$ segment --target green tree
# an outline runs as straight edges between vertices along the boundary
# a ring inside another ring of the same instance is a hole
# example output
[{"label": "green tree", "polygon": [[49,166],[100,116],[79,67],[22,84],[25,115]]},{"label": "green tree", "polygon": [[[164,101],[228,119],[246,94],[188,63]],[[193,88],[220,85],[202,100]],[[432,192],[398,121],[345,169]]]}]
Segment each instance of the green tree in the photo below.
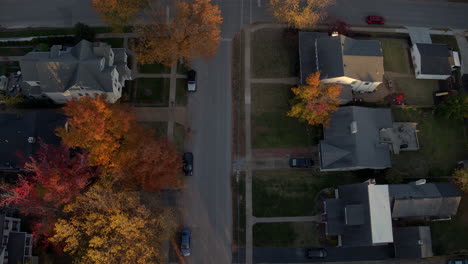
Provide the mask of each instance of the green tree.
[{"label": "green tree", "polygon": [[76,23],[74,27],[75,38],[77,42],[78,42],[84,39],[89,41],[93,41],[95,37],[95,31],[89,26],[85,24],[81,23]]},{"label": "green tree", "polygon": [[468,95],[464,94],[460,94],[458,95],[452,96],[436,107],[436,115],[440,116],[447,119],[463,120],[463,118],[468,118]]}]

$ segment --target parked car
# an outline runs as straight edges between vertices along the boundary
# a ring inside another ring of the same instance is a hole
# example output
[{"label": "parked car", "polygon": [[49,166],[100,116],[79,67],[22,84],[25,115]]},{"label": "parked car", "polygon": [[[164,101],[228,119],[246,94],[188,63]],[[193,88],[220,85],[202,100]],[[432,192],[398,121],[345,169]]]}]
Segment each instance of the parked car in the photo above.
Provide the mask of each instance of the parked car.
[{"label": "parked car", "polygon": [[195,92],[197,89],[196,79],[196,75],[197,75],[195,70],[189,70],[187,73],[187,91],[190,92]]},{"label": "parked car", "polygon": [[306,249],[306,257],[309,258],[326,258],[327,256],[327,252],[325,248],[308,248],[310,249]]},{"label": "parked car", "polygon": [[185,176],[192,176],[193,174],[193,154],[190,152],[185,152],[183,155],[183,169]]},{"label": "parked car", "polygon": [[289,159],[289,166],[293,168],[312,168],[314,164],[313,160],[309,158],[294,157]]},{"label": "parked car", "polygon": [[379,16],[367,16],[366,18],[366,22],[369,24],[383,24],[385,23],[385,19],[383,17]]},{"label": "parked car", "polygon": [[191,237],[191,233],[189,229],[186,228],[181,231],[181,252],[183,256],[187,256],[191,255],[190,242]]}]

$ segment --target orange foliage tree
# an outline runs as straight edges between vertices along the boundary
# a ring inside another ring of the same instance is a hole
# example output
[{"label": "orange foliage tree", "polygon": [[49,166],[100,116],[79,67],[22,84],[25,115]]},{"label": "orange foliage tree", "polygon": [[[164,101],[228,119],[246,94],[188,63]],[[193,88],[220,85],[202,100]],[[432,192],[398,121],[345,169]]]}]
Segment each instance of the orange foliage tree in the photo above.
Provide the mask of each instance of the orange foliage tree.
[{"label": "orange foliage tree", "polygon": [[291,117],[295,117],[302,121],[304,121],[311,125],[316,125],[321,124],[328,125],[332,113],[337,110],[340,102],[339,97],[342,87],[341,85],[320,83],[320,72],[316,72],[309,75],[306,80],[306,85],[302,85],[292,88],[291,89],[295,96],[292,100],[292,106],[287,115]]},{"label": "orange foliage tree", "polygon": [[130,23],[131,23],[137,12],[139,12],[146,4],[146,0],[92,0],[92,7],[99,13],[101,18],[112,27],[115,32],[121,32],[124,27]]},{"label": "orange foliage tree", "polygon": [[269,4],[269,8],[275,18],[280,21],[288,24],[293,27],[300,29],[317,25],[320,21],[326,17],[326,8],[332,4],[332,0],[270,0]]},{"label": "orange foliage tree", "polygon": [[180,60],[188,61],[200,55],[207,57],[214,54],[220,42],[220,26],[222,22],[221,13],[218,6],[209,2],[211,0],[195,0],[189,3],[181,0],[175,1],[175,9],[174,16],[167,22],[165,14],[158,12],[153,12],[149,14],[152,20],[153,24],[140,23],[135,26],[134,30],[139,36],[137,42],[133,44],[133,48],[137,55],[138,61],[143,64],[147,64],[157,62],[170,66]]}]

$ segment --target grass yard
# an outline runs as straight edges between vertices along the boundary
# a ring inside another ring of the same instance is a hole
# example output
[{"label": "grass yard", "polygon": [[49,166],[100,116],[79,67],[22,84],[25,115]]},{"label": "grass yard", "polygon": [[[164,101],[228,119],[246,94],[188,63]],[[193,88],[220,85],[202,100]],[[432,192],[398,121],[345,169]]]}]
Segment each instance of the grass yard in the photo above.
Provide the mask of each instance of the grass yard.
[{"label": "grass yard", "polygon": [[460,205],[457,214],[451,221],[434,222],[431,224],[432,240],[433,250],[435,255],[446,255],[458,253],[468,253],[468,233],[466,230],[466,226],[468,222],[468,194],[463,194]]},{"label": "grass yard", "polygon": [[180,124],[176,123],[174,125],[174,143],[178,152],[184,152],[184,148],[185,138],[186,131],[184,126]]},{"label": "grass yard", "polygon": [[246,233],[245,235],[246,229],[245,231],[246,225],[246,220],[245,209],[246,211],[245,202],[246,204],[245,197],[245,172],[240,172],[239,174],[238,181],[236,181],[236,177],[232,177],[232,197],[233,219],[233,243],[239,247],[245,246]]},{"label": "grass yard", "polygon": [[184,106],[187,104],[188,94],[188,93],[185,88],[186,86],[186,79],[182,79],[178,78],[176,81],[176,105]]},{"label": "grass yard", "polygon": [[401,78],[394,78],[395,88],[397,92],[401,92],[405,94],[405,99],[408,105],[412,105],[430,107],[434,105],[433,97],[433,93],[439,89],[439,85],[437,80],[426,80],[418,79],[411,77],[403,77]]},{"label": "grass yard", "polygon": [[287,117],[286,113],[289,109],[288,102],[293,93],[290,91],[291,85],[277,84],[253,84],[252,87],[252,144],[254,148],[306,147],[317,143],[321,129],[309,126],[300,122],[296,118]]},{"label": "grass yard", "polygon": [[32,48],[0,48],[0,56],[22,56],[29,52],[33,50]]},{"label": "grass yard", "polygon": [[350,172],[340,172],[332,173],[316,172],[308,170],[280,170],[278,171],[255,171],[253,174],[253,199],[253,215],[257,217],[301,216],[310,216],[316,214],[314,206],[317,193],[324,188],[333,187],[338,185],[356,182],[357,178]]},{"label": "grass yard", "polygon": [[169,98],[169,87],[170,83],[169,79],[165,78],[138,78],[137,81],[137,89],[136,102],[143,103],[159,104],[162,106],[167,106]]},{"label": "grass yard", "polygon": [[409,47],[408,41],[404,39],[392,38],[380,38],[377,40],[380,40],[382,47],[384,59],[384,70],[387,71],[400,73],[404,73],[411,74],[410,63],[411,63],[408,57]]},{"label": "grass yard", "polygon": [[309,222],[301,222],[297,223],[258,223],[253,226],[253,241],[254,247],[315,247],[319,246],[317,228],[315,223]]},{"label": "grass yard", "polygon": [[431,35],[432,42],[435,43],[447,44],[449,48],[457,51],[459,50],[457,42],[455,37],[451,35]]},{"label": "grass yard", "polygon": [[122,38],[103,38],[99,39],[95,39],[98,41],[105,42],[109,44],[113,48],[123,48],[124,46],[124,39]]},{"label": "grass yard", "polygon": [[425,111],[421,109],[405,109],[393,108],[392,111],[394,121],[399,122],[417,122],[419,131],[418,136],[420,147],[419,151],[412,151],[402,152],[398,155],[392,155],[392,167],[406,176],[413,177],[440,176],[450,176],[458,160],[466,159],[467,148],[467,144],[464,133],[463,122],[437,118],[432,115],[430,110]]},{"label": "grass yard", "polygon": [[140,122],[140,124],[148,128],[150,128],[154,130],[154,136],[158,138],[161,137],[167,137],[167,129],[168,125],[167,122]]},{"label": "grass yard", "polygon": [[298,76],[299,68],[298,42],[297,35],[287,36],[286,37],[284,29],[262,29],[252,33],[251,41],[252,77],[255,78],[272,78],[291,77]]},{"label": "grass yard", "polygon": [[139,72],[142,73],[170,73],[170,68],[158,63],[155,63],[151,64],[147,64],[139,65]]}]

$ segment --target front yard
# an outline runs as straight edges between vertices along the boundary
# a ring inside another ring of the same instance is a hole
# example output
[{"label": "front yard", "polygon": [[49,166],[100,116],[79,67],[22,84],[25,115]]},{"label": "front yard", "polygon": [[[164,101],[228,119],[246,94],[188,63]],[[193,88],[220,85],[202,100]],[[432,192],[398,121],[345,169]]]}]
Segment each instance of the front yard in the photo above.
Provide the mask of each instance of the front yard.
[{"label": "front yard", "polygon": [[271,78],[294,77],[299,75],[299,65],[298,42],[297,34],[293,33],[288,34],[284,29],[261,29],[252,33],[251,42],[251,50],[252,78]]},{"label": "front yard", "polygon": [[408,40],[404,39],[394,38],[379,38],[376,40],[380,40],[382,48],[384,59],[384,70],[386,71],[407,74],[412,74],[410,66],[410,60],[408,55],[409,51],[409,44]]},{"label": "front yard", "polygon": [[417,109],[407,109],[393,108],[392,111],[394,121],[399,122],[417,122],[419,131],[418,136],[420,148],[418,151],[410,151],[402,152],[398,155],[392,155],[392,167],[407,177],[409,177],[446,176],[450,176],[458,160],[466,159],[467,144],[463,126],[463,122],[438,118],[433,116],[431,110]]},{"label": "front yard", "polygon": [[157,104],[163,106],[168,106],[169,94],[169,90],[170,80],[163,78],[138,78],[137,81],[137,89],[136,102],[141,103],[146,103]]},{"label": "front yard", "polygon": [[254,247],[315,247],[319,246],[317,227],[315,223],[309,222],[300,222],[296,223],[258,223],[253,226],[253,241]]},{"label": "front yard", "polygon": [[352,173],[348,172],[321,173],[310,170],[281,170],[277,171],[253,171],[252,185],[253,215],[257,217],[303,216],[311,216],[317,213],[315,206],[316,198],[319,191],[325,188],[333,187],[344,184],[352,183],[358,181]]},{"label": "front yard", "polygon": [[290,91],[291,85],[277,84],[252,84],[252,142],[253,148],[268,148],[305,147],[317,144],[320,136],[321,128],[312,127],[300,122],[296,119],[287,116],[286,113],[289,109],[288,102],[293,93]]}]

